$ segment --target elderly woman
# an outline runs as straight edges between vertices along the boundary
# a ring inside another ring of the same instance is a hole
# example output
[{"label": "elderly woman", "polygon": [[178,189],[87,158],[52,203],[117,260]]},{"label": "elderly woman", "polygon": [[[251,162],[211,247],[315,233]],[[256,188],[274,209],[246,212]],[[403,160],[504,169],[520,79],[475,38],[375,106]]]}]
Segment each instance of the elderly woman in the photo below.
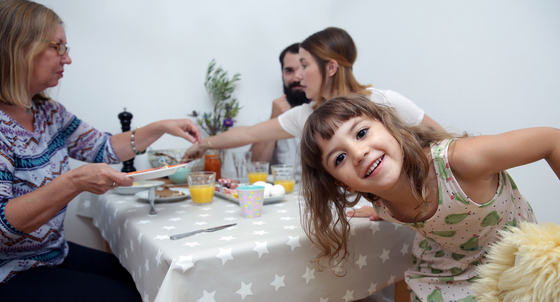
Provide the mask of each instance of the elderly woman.
[{"label": "elderly woman", "polygon": [[[67,111],[65,107],[49,98],[44,90],[56,86],[63,75],[65,65],[72,63],[62,21],[53,11],[37,3],[21,0],[0,1],[0,235],[0,296],[3,301],[61,301],[66,299],[74,301],[141,301],[140,297],[130,276],[113,255],[83,247],[66,241],[64,233],[64,221],[67,203],[83,191],[101,194],[116,186],[131,186],[132,180],[109,166],[134,157],[165,133],[180,137],[192,142],[200,141],[200,130],[189,120],[168,120],[156,122],[136,130],[115,135],[100,132]],[[93,163],[70,170],[68,157]]]}]

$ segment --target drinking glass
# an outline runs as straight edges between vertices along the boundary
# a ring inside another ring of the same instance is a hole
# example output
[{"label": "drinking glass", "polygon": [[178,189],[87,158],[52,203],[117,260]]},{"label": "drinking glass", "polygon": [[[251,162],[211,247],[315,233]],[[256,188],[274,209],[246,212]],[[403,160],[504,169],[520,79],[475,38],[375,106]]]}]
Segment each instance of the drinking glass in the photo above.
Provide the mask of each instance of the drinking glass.
[{"label": "drinking glass", "polygon": [[201,172],[192,172],[187,175],[187,178],[192,201],[197,205],[203,205],[210,204],[213,199],[215,188],[215,181],[216,173],[212,171],[203,171]]},{"label": "drinking glass", "polygon": [[249,181],[250,185],[258,181],[262,181],[266,182],[268,174],[269,168],[269,162],[248,162],[247,165],[247,174]]},{"label": "drinking glass", "polygon": [[291,165],[272,165],[271,168],[275,186],[276,185],[279,184],[285,188],[286,193],[292,192],[295,184],[295,167]]},{"label": "drinking glass", "polygon": [[239,182],[244,182],[247,177],[247,170],[246,165],[251,162],[252,155],[252,151],[242,151],[238,152],[233,152],[232,155],[234,161],[234,165],[236,170],[237,180],[241,181]]}]

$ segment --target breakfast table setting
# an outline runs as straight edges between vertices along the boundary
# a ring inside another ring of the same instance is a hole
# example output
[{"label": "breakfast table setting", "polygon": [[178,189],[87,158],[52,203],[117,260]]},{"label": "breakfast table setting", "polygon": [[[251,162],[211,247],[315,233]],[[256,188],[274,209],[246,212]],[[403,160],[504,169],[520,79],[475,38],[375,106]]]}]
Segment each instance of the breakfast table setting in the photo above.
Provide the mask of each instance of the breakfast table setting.
[{"label": "breakfast table setting", "polygon": [[404,279],[404,272],[412,263],[411,249],[414,233],[407,228],[385,221],[371,221],[367,218],[348,218],[351,226],[350,257],[332,270],[316,268],[312,261],[318,252],[304,232],[301,220],[304,205],[297,181],[292,184],[293,189],[286,187],[271,194],[274,185],[270,183],[270,175],[259,184],[233,186],[230,182],[210,179],[212,189],[210,198],[201,203],[204,194],[195,193],[194,188],[207,185],[201,171],[186,171],[187,182],[182,178],[175,184],[169,179],[185,165],[137,172],[133,187],[116,188],[102,195],[83,193],[79,198],[78,215],[91,218],[113,253],[130,273],[144,301],[194,301],[207,302],[230,301],[353,301],[367,297],[388,286]]}]

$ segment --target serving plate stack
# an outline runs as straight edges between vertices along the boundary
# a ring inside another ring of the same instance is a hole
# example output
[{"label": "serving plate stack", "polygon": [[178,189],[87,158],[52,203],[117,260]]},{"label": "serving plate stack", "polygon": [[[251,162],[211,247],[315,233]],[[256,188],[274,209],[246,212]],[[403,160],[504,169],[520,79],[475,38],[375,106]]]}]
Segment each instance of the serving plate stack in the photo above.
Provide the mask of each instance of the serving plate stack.
[{"label": "serving plate stack", "polygon": [[[156,196],[154,200],[157,203],[163,203],[180,201],[185,199],[190,198],[190,192],[188,188],[168,188],[171,190],[179,192],[181,192],[185,195],[176,196],[162,197],[158,197],[156,192]],[[144,202],[148,202],[148,191],[141,191],[137,193],[136,192],[135,196],[138,200]],[[156,187],[156,191],[157,193],[157,189]]]},{"label": "serving plate stack", "polygon": [[165,184],[163,181],[134,181],[134,182],[133,186],[127,187],[115,187],[114,189],[118,194],[125,195],[134,195],[139,192],[143,191],[147,192],[150,188],[154,187],[158,187]]}]

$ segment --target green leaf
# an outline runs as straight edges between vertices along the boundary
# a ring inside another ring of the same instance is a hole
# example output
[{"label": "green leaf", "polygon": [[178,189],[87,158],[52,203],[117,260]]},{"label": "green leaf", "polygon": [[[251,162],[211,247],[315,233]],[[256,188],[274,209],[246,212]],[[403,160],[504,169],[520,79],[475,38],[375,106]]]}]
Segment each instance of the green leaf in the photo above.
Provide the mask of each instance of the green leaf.
[{"label": "green leaf", "polygon": [[[236,87],[236,82],[240,80],[242,74],[236,73],[230,78],[228,76],[228,72],[224,70],[221,66],[216,67],[216,62],[213,58],[208,66],[204,84],[207,91],[213,104],[213,112],[198,115],[197,121],[201,128],[211,136],[217,134],[230,128],[223,125],[223,119],[232,119],[237,116],[241,108],[236,98],[230,99]],[[197,117],[192,115],[190,116]]]}]

